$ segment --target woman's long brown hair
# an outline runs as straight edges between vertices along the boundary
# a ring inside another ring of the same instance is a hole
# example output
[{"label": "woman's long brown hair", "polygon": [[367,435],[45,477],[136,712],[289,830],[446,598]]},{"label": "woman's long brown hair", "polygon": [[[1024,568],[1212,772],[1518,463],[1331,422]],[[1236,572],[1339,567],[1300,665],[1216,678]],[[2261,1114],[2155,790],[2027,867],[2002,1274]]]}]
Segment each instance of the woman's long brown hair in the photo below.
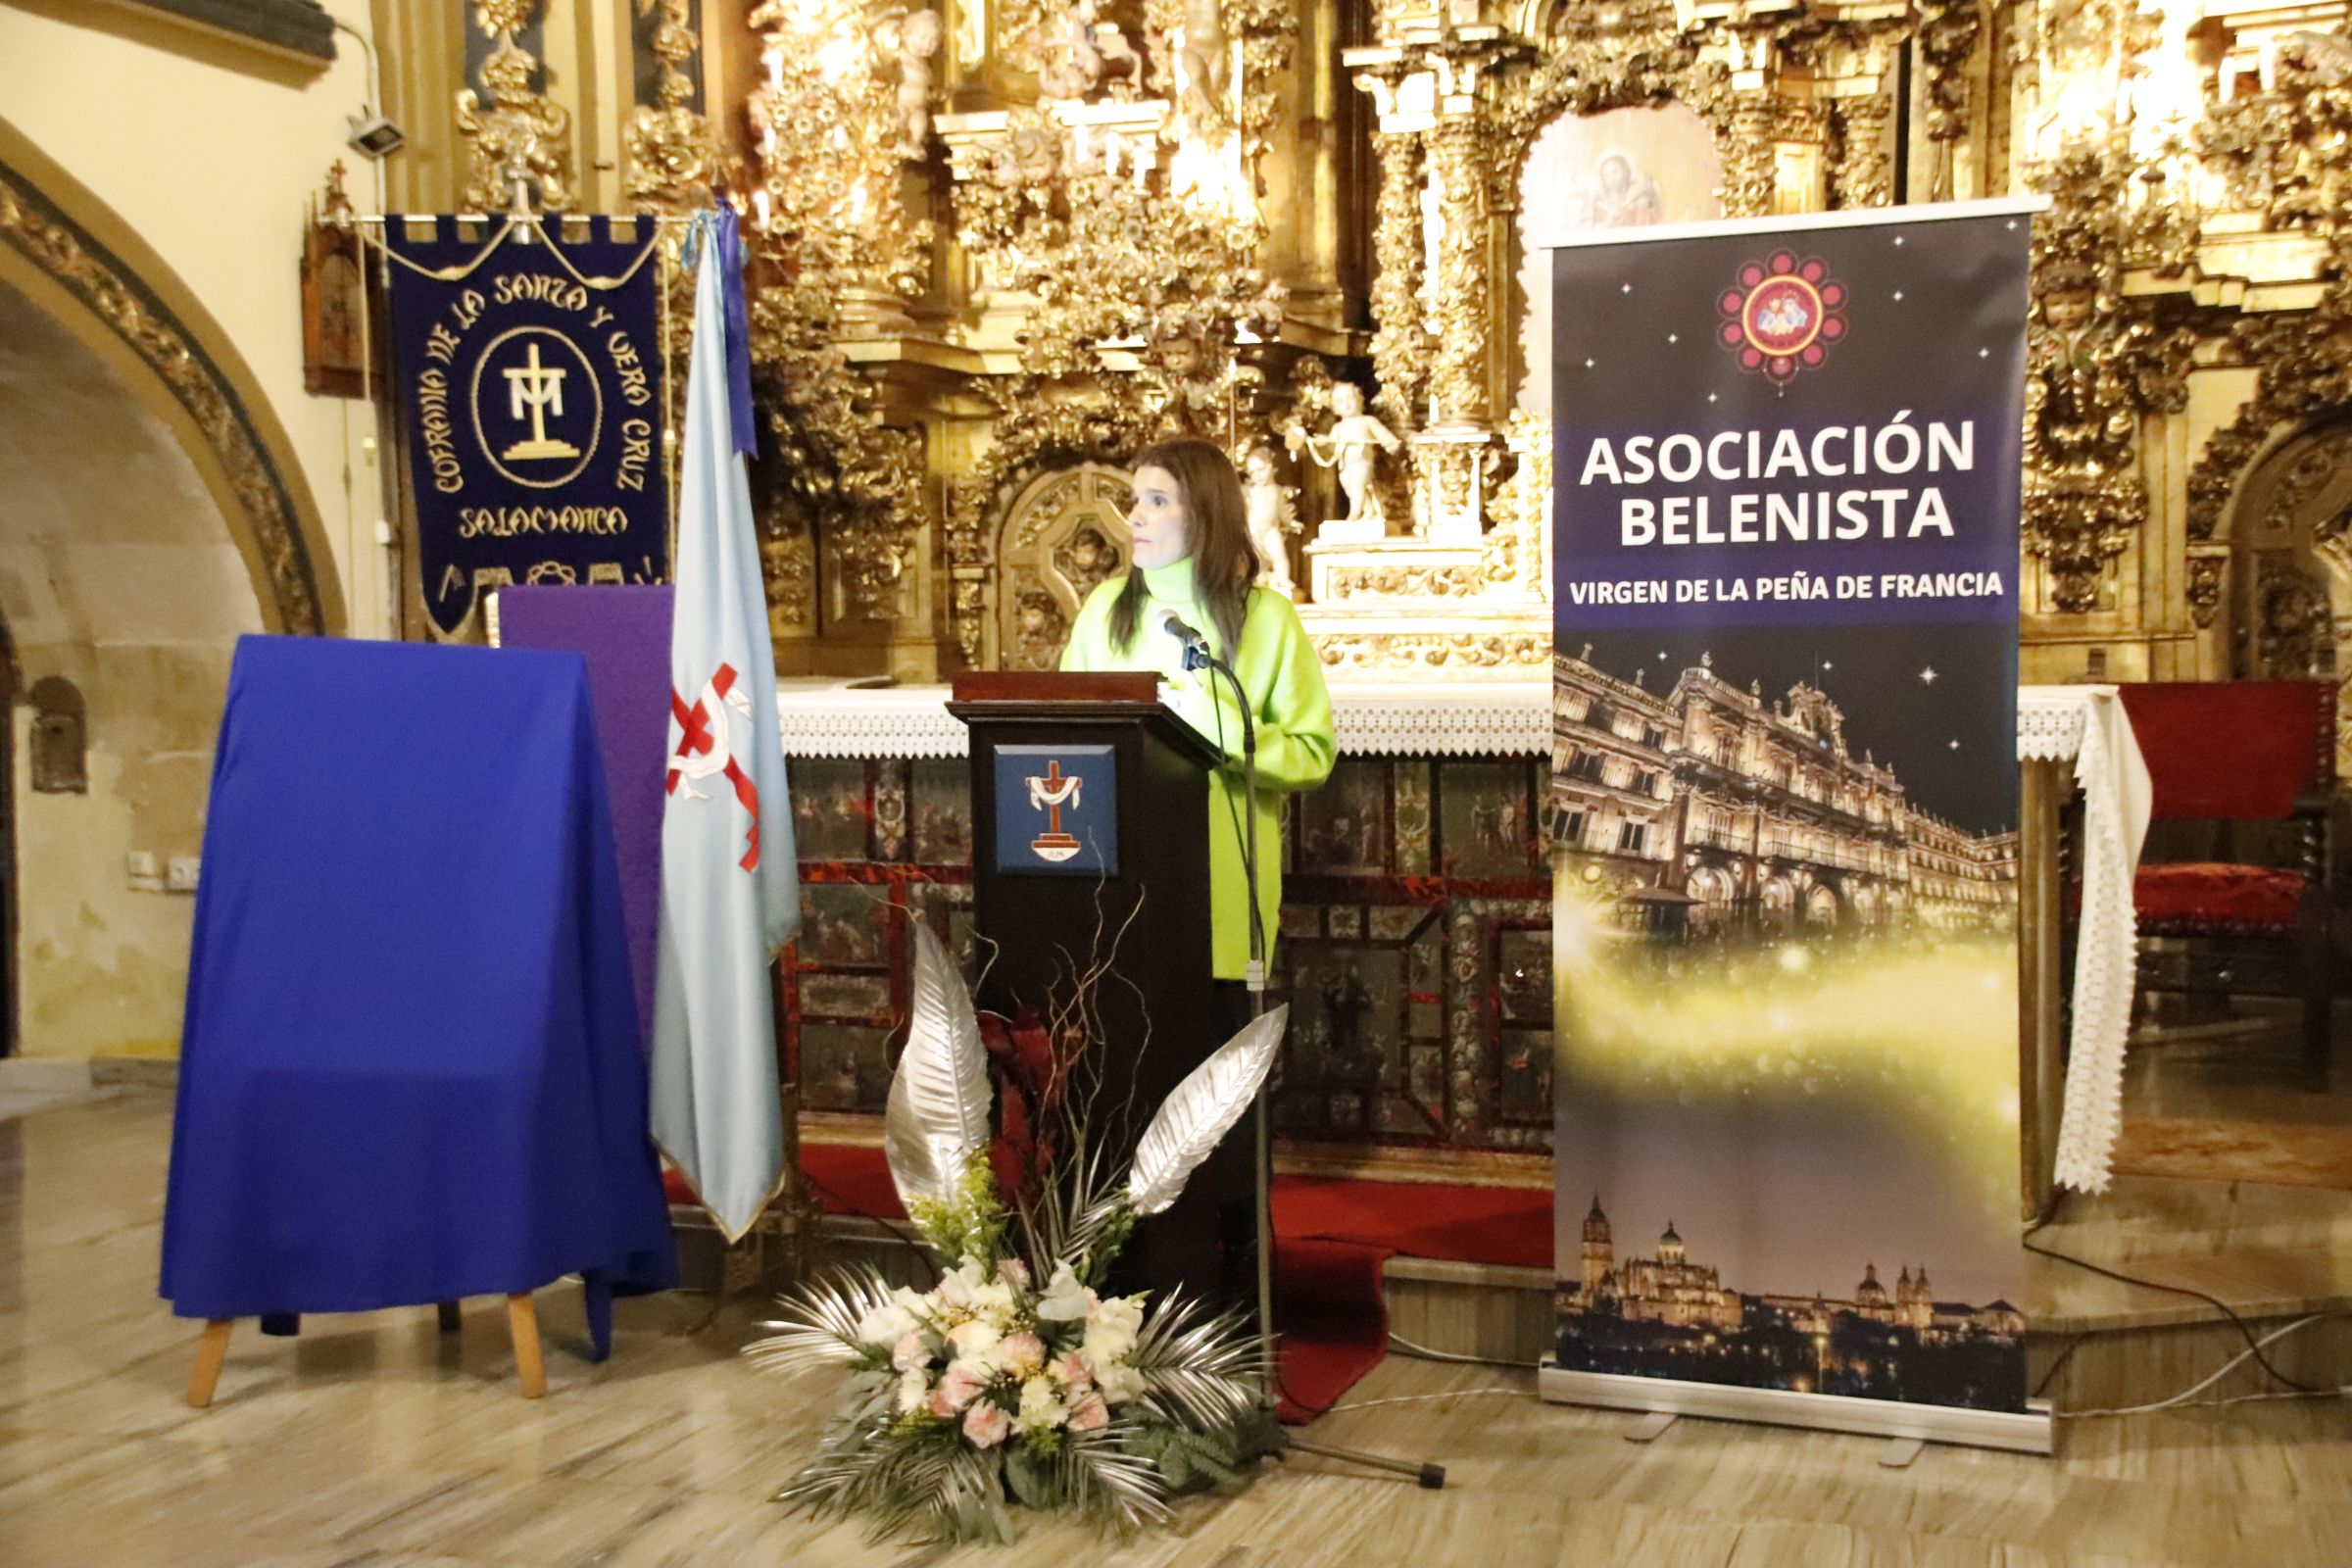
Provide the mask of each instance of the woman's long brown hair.
[{"label": "woman's long brown hair", "polygon": [[[1154,444],[1134,457],[1133,471],[1155,466],[1172,475],[1187,515],[1187,532],[1197,596],[1215,625],[1227,660],[1236,656],[1246,614],[1250,589],[1261,565],[1247,534],[1243,492],[1238,473],[1225,453],[1213,443],[1199,438],[1181,438]],[[1108,624],[1114,646],[1131,650],[1148,596],[1143,570],[1132,566],[1111,608]]]}]

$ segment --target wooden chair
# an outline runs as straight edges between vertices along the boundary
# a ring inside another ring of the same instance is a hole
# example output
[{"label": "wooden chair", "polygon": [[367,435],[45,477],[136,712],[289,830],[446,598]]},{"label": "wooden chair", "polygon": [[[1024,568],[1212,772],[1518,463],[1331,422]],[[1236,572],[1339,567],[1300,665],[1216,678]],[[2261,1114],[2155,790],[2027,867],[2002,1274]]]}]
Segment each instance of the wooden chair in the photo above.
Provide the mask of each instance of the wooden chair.
[{"label": "wooden chair", "polygon": [[[2151,773],[2154,822],[2259,823],[2283,824],[2285,840],[2266,863],[2213,859],[2142,862],[2133,889],[2141,935],[2205,939],[2226,954],[2259,947],[2284,952],[2293,980],[2284,990],[2302,1003],[2302,1070],[2308,1088],[2327,1086],[2331,1047],[2331,883],[2328,823],[2335,773],[2335,688],[2330,681],[2126,684],[2120,693]],[[2217,990],[2261,995],[2226,956],[2216,963]],[[2189,983],[2194,990],[2199,962],[2192,956]]]}]

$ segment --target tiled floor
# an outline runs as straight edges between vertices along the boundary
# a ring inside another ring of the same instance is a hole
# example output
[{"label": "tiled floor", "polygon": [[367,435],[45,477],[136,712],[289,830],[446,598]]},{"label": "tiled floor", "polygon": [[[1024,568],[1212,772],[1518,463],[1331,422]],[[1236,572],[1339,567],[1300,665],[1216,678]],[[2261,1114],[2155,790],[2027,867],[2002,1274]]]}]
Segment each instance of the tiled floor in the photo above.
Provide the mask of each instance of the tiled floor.
[{"label": "tiled floor", "polygon": [[935,1556],[788,1517],[765,1498],[805,1453],[831,1391],[760,1376],[731,1352],[752,1330],[742,1314],[692,1335],[702,1303],[678,1297],[625,1304],[614,1358],[591,1368],[566,1350],[580,1337],[575,1290],[543,1292],[552,1390],[542,1402],[518,1398],[498,1303],[471,1301],[463,1335],[443,1340],[425,1308],[308,1321],[299,1341],[268,1340],[240,1325],[213,1409],[181,1403],[196,1339],[153,1295],[171,1104],[164,1093],[139,1089],[0,1121],[0,1566],[414,1568],[1049,1561],[1083,1564],[1644,1565],[2154,1568],[2169,1564],[2342,1565],[2352,1553],[2352,1425],[2342,1401],[2279,1403],[2069,1425],[2058,1459],[1932,1448],[1908,1471],[1884,1470],[1866,1440],[1688,1421],[1646,1447],[1622,1441],[1636,1418],[1539,1404],[1524,1373],[1393,1359],[1353,1396],[1366,1403],[1319,1422],[1315,1437],[1443,1459],[1454,1482],[1443,1494],[1303,1457],[1265,1473],[1239,1498],[1188,1501],[1176,1535],[1118,1545],[1066,1528],[1032,1528],[1022,1557],[974,1550]]}]

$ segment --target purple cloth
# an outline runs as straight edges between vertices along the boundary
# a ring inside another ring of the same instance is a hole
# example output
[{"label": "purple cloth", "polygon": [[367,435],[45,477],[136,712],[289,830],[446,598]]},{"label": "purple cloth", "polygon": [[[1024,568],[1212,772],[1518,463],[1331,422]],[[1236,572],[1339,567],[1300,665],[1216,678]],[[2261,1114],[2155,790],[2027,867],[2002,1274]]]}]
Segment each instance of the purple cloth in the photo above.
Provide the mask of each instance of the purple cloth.
[{"label": "purple cloth", "polygon": [[499,600],[501,643],[507,647],[575,652],[584,655],[602,748],[641,1041],[650,1040],[659,918],[664,767],[669,718],[669,649],[673,592],[668,585],[596,587],[520,586],[502,589]]}]

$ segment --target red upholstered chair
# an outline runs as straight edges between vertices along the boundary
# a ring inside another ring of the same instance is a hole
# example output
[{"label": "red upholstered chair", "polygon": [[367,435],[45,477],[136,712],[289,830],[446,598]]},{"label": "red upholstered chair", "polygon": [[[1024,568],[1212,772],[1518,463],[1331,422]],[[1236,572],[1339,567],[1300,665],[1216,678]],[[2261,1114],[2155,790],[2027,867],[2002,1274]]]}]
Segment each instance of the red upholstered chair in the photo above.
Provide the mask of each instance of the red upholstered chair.
[{"label": "red upholstered chair", "polygon": [[2142,863],[2133,887],[2142,935],[2219,939],[2235,946],[2251,942],[2289,950],[2293,962],[2292,994],[2302,1003],[2305,1074],[2310,1087],[2325,1088],[2329,1063],[2331,992],[2328,819],[2334,777],[2335,688],[2328,681],[2126,684],[2121,696],[2151,773],[2154,822],[2255,822],[2284,824],[2284,841],[2270,864],[2206,860]]}]

